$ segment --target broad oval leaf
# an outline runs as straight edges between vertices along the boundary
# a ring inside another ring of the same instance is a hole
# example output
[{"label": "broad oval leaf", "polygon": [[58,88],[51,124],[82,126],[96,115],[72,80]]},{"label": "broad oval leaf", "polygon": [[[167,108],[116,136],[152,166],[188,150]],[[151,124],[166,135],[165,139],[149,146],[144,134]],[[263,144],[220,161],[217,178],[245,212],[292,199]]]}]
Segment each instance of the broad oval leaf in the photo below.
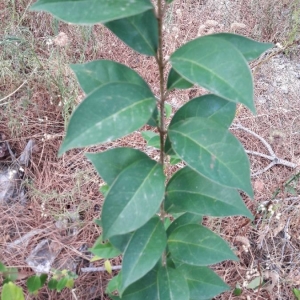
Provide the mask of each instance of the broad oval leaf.
[{"label": "broad oval leaf", "polygon": [[160,300],[158,297],[157,286],[157,268],[154,268],[142,278],[137,281],[129,286],[124,292],[121,299],[124,300]]},{"label": "broad oval leaf", "polygon": [[210,269],[207,267],[191,266],[193,265],[181,264],[177,269],[182,273],[186,280],[188,284],[190,295],[190,300],[201,300],[210,299],[219,294],[230,289],[228,285],[223,282],[223,280]]},{"label": "broad oval leaf", "polygon": [[254,40],[240,35],[229,33],[217,33],[210,36],[217,37],[218,39],[222,39],[232,44],[240,51],[247,61],[250,61],[255,59],[259,57],[262,53],[271,48],[274,46],[272,43],[266,43],[258,42]]},{"label": "broad oval leaf", "polygon": [[125,18],[109,22],[104,24],[109,29],[130,47],[139,53],[151,56],[155,56],[157,51],[158,43],[158,23],[155,15],[154,10],[149,10],[139,14]]},{"label": "broad oval leaf", "polygon": [[122,235],[117,235],[110,237],[110,241],[113,246],[118,249],[123,253],[125,250],[131,238],[133,233],[131,233],[133,232]]},{"label": "broad oval leaf", "polygon": [[213,93],[228,100],[236,103],[241,102],[255,113],[253,98],[253,85],[251,72],[244,57],[238,49],[232,44],[226,40],[215,37],[211,35],[198,38],[184,45],[175,52],[170,59],[172,66],[182,77],[189,81],[199,85],[207,89]]},{"label": "broad oval leaf", "polygon": [[77,108],[72,115],[68,127],[66,136],[62,145],[59,151],[59,155],[75,147],[84,147],[111,141],[126,135],[143,126],[150,118],[156,106],[156,102],[155,98],[151,92],[137,85],[128,83],[109,83],[99,87],[90,94],[87,97]]},{"label": "broad oval leaf", "polygon": [[139,74],[130,68],[125,65],[113,61],[107,60],[97,60],[82,64],[72,64],[70,67],[74,72],[81,87],[86,94],[90,93],[104,84],[114,82],[122,82],[135,84],[140,86],[146,89],[150,90],[148,85]]},{"label": "broad oval leaf", "polygon": [[26,282],[26,286],[27,286],[29,292],[32,293],[33,293],[39,290],[42,286],[41,280],[40,276],[35,275],[30,277],[29,277]]},{"label": "broad oval leaf", "polygon": [[172,68],[171,69],[168,76],[167,83],[167,89],[170,90],[175,89],[173,88],[182,89],[186,89],[191,88],[194,84],[190,82],[185,79]]},{"label": "broad oval leaf", "polygon": [[158,300],[189,300],[190,298],[189,290],[188,285],[184,277],[181,272],[176,269],[171,268],[166,266],[159,269],[158,274]]},{"label": "broad oval leaf", "polygon": [[25,300],[22,288],[18,286],[12,282],[8,282],[3,285],[1,293],[1,300]]},{"label": "broad oval leaf", "polygon": [[133,0],[129,1],[119,0],[69,0],[40,0],[31,6],[31,10],[39,11],[43,10],[52,14],[56,17],[64,21],[77,24],[87,24],[89,25],[97,23],[102,23],[136,15],[153,8],[150,0]]},{"label": "broad oval leaf", "polygon": [[166,246],[167,240],[166,233],[163,224],[157,215],[151,219],[143,226],[134,232],[128,244],[124,253],[122,265],[122,278],[119,291],[121,295],[127,287],[141,278],[149,272],[156,264],[159,260]]},{"label": "broad oval leaf", "polygon": [[120,235],[128,233],[137,229],[142,226],[155,215],[159,208],[164,196],[164,184],[165,176],[161,165],[149,158],[137,161],[126,168],[119,174],[110,188],[102,209],[102,216],[103,234],[104,238],[109,238],[115,235]]},{"label": "broad oval leaf", "polygon": [[201,223],[203,218],[202,215],[190,213],[191,212],[186,212],[174,220],[170,225],[167,230],[167,234],[168,236],[176,229],[181,226],[189,224],[199,224]]},{"label": "broad oval leaf", "polygon": [[201,175],[195,171],[188,167],[184,167],[173,175],[168,184],[166,189],[165,210],[170,213],[175,212],[189,212],[195,214],[213,216],[218,217],[236,215],[242,215],[254,219],[251,213],[247,208],[239,193],[234,189],[222,186],[211,181]]},{"label": "broad oval leaf", "polygon": [[218,184],[234,188],[244,190],[250,197],[254,197],[250,179],[250,165],[249,160],[242,146],[235,136],[226,129],[217,123],[207,119],[198,117],[188,119],[177,123],[171,126],[168,131],[168,135],[172,144],[172,149],[187,163],[189,167],[210,180]]},{"label": "broad oval leaf", "polygon": [[188,224],[178,228],[172,232],[168,239],[168,247],[174,259],[190,265],[205,266],[220,262],[224,260],[237,260],[237,258],[228,245],[224,240],[214,233],[201,225],[195,224]]},{"label": "broad oval leaf", "polygon": [[145,153],[139,150],[131,148],[123,147],[119,147],[121,148],[116,148],[108,150],[103,152],[97,153],[87,153],[86,156],[92,163],[96,169],[98,173],[102,178],[109,186],[113,184],[118,175],[126,168],[140,160],[150,159]]}]

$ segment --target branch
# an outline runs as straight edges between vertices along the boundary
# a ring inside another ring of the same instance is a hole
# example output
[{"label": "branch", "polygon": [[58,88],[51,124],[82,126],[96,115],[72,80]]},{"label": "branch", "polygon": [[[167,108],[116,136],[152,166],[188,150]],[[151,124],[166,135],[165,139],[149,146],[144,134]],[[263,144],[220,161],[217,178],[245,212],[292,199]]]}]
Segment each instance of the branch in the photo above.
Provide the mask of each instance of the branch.
[{"label": "branch", "polygon": [[[92,272],[102,272],[106,271],[105,267],[88,267],[84,268],[81,268],[81,270],[83,273]],[[118,266],[112,266],[111,269],[114,270],[119,270],[123,267],[120,265],[116,265]]]},{"label": "branch", "polygon": [[249,154],[258,156],[271,160],[271,163],[266,167],[262,170],[259,171],[252,174],[251,173],[251,177],[254,177],[259,175],[265,172],[271,168],[275,165],[283,165],[293,169],[297,167],[297,164],[295,164],[286,160],[278,158],[273,150],[271,146],[265,139],[249,129],[245,127],[240,124],[233,124],[231,129],[241,129],[252,135],[261,141],[263,144],[267,149],[270,155],[268,155],[255,151],[246,150],[246,153]]}]

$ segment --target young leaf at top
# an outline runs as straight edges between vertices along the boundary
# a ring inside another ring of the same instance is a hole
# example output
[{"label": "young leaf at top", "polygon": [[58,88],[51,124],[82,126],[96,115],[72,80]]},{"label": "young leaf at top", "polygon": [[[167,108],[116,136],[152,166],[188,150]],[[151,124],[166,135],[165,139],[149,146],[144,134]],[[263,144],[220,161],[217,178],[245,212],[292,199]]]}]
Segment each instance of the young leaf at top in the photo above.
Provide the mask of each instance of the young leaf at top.
[{"label": "young leaf at top", "polygon": [[166,246],[167,240],[166,234],[163,223],[161,221],[158,216],[155,216],[147,222],[144,226],[135,231],[124,253],[122,265],[122,278],[119,290],[120,294],[131,284],[137,281],[149,272],[156,264],[159,260]]},{"label": "young leaf at top", "polygon": [[46,11],[52,14],[59,19],[70,23],[91,25],[98,23],[102,23],[115,20],[132,16],[146,11],[153,8],[150,0],[134,0],[130,1],[118,0],[75,0],[39,0],[31,6],[31,10],[38,11]]},{"label": "young leaf at top", "polygon": [[113,61],[107,60],[97,60],[82,64],[72,64],[71,68],[74,72],[81,87],[86,94],[90,93],[104,84],[114,82],[122,82],[135,84],[140,86],[150,91],[150,89],[148,85],[139,74],[125,65]]},{"label": "young leaf at top", "polygon": [[195,171],[188,167],[184,167],[173,175],[168,184],[166,189],[165,210],[170,213],[175,212],[189,212],[195,214],[213,216],[218,217],[236,215],[242,215],[253,219],[252,213],[248,210],[238,192],[234,189],[219,185],[207,179]]},{"label": "young leaf at top", "polygon": [[221,38],[211,35],[198,38],[184,45],[173,53],[170,59],[173,68],[185,79],[201,86],[207,89],[217,95],[228,100],[236,103],[241,102],[255,113],[253,98],[253,85],[251,72],[244,57],[238,49],[231,43]]},{"label": "young leaf at top", "polygon": [[185,79],[172,68],[171,69],[168,76],[167,83],[167,89],[170,90],[177,88],[178,89],[186,89],[191,88],[194,84],[190,82]]},{"label": "young leaf at top", "polygon": [[[198,97],[191,100],[184,105],[176,112],[171,121],[170,126],[171,126],[180,121],[193,117],[201,117],[209,119],[214,121],[224,127],[229,128],[235,116],[236,110],[236,104],[234,103],[212,94],[208,94],[203,96]],[[165,152],[170,155],[175,153],[171,148],[171,144],[168,135],[165,144]]]},{"label": "young leaf at top", "polygon": [[104,24],[108,28],[117,36],[123,41],[130,47],[139,53],[151,56],[155,56],[157,51],[158,41],[158,23],[153,9],[136,15],[129,17],[109,22]]},{"label": "young leaf at top", "polygon": [[188,284],[190,295],[189,300],[201,300],[210,299],[219,294],[230,289],[228,285],[224,283],[222,279],[218,276],[210,269],[207,267],[202,267],[189,265],[185,264],[181,264],[177,269],[182,273]]},{"label": "young leaf at top", "polygon": [[121,148],[114,148],[103,152],[97,153],[87,153],[86,156],[92,162],[98,173],[102,178],[106,182],[107,182],[109,186],[113,184],[118,175],[126,168],[140,160],[146,160],[150,158],[145,153],[133,148],[119,147]]},{"label": "young leaf at top", "polygon": [[258,42],[254,40],[240,35],[229,33],[218,33],[216,34],[211,35],[213,36],[222,39],[226,40],[226,41],[231,43],[240,51],[247,61],[250,61],[255,59],[259,57],[262,53],[271,48],[274,46],[272,43],[264,43]]},{"label": "young leaf at top", "polygon": [[161,267],[158,272],[158,300],[190,300],[190,295],[188,285],[186,281],[181,272],[176,269],[169,267]]},{"label": "young leaf at top", "polygon": [[224,240],[214,233],[201,225],[195,224],[186,224],[188,225],[181,226],[172,232],[168,239],[168,247],[174,259],[190,265],[205,266],[223,261],[224,260],[237,260],[237,258],[228,245]]},{"label": "young leaf at top", "polygon": [[102,211],[103,238],[109,238],[115,235],[121,235],[136,230],[145,224],[158,210],[163,199],[164,193],[164,184],[165,176],[161,165],[149,158],[137,161],[126,168],[119,174],[111,186],[103,206]]},{"label": "young leaf at top", "polygon": [[75,147],[82,147],[94,145],[111,141],[124,136],[143,126],[150,118],[156,106],[156,100],[151,92],[137,85],[128,83],[109,83],[101,86],[88,95],[86,99],[80,104],[72,115],[68,127],[67,133],[63,143],[60,148],[59,155]]},{"label": "young leaf at top", "polygon": [[249,160],[242,146],[235,136],[229,132],[226,128],[222,127],[217,123],[207,119],[198,117],[194,117],[174,124],[168,129],[168,135],[172,144],[172,148],[188,165],[191,168],[208,179],[218,184],[234,188],[244,190],[250,197],[254,197],[250,179],[250,165]]}]

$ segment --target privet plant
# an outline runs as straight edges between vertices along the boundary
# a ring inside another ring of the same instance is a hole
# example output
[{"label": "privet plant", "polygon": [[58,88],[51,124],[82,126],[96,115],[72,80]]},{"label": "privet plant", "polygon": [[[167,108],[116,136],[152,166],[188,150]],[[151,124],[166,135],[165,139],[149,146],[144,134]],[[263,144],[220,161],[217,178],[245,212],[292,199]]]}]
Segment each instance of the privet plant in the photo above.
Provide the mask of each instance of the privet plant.
[{"label": "privet plant", "polygon": [[[101,60],[71,66],[87,96],[72,114],[65,138],[59,152],[60,155],[73,148],[106,143],[125,136],[147,124],[157,128],[159,135],[145,133],[152,142],[159,141],[160,158],[157,162],[139,150],[123,147],[86,155],[108,186],[100,220],[96,222],[102,226],[102,234],[91,249],[95,255],[105,260],[122,254],[122,270],[108,283],[107,292],[111,299],[176,300],[209,299],[229,288],[208,266],[226,260],[238,260],[229,245],[221,238],[201,224],[203,215],[218,217],[241,215],[252,218],[238,191],[244,191],[248,196],[254,197],[251,185],[249,160],[241,144],[229,131],[229,127],[234,118],[237,103],[241,103],[254,112],[252,76],[247,62],[256,58],[273,45],[257,42],[235,34],[214,34],[197,38],[185,44],[175,51],[166,63],[163,54],[163,21],[164,13],[173,0],[157,0],[154,7],[151,0],[38,0],[31,9],[48,11],[58,18],[71,23],[90,25],[101,22],[130,47],[141,54],[155,57],[160,78],[160,94],[158,100],[146,82],[133,70],[122,64],[107,60]],[[195,84],[203,87],[212,93],[191,100],[178,110],[167,128],[165,112],[168,91],[189,88]],[[170,161],[184,161],[185,167],[176,172],[166,183],[166,169]]]}]

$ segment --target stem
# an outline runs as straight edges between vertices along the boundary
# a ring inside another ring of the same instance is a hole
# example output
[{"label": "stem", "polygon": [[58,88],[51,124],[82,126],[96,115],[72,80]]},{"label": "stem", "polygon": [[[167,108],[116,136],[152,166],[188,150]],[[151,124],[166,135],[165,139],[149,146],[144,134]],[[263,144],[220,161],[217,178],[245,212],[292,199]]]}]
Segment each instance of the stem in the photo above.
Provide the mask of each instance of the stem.
[{"label": "stem", "polygon": [[[160,138],[160,162],[164,170],[165,157],[164,150],[165,135],[166,133],[165,128],[164,109],[166,97],[165,89],[164,72],[164,68],[165,66],[163,56],[163,35],[162,31],[163,23],[163,17],[166,5],[163,9],[162,4],[162,0],[157,0],[157,4],[158,8],[157,12],[158,26],[158,50],[156,58],[159,70],[160,88],[160,124],[158,127]],[[163,201],[160,208],[160,217],[163,223],[165,216],[164,205],[164,201]],[[162,256],[162,262],[164,266],[166,263],[166,253],[164,252]]]}]

